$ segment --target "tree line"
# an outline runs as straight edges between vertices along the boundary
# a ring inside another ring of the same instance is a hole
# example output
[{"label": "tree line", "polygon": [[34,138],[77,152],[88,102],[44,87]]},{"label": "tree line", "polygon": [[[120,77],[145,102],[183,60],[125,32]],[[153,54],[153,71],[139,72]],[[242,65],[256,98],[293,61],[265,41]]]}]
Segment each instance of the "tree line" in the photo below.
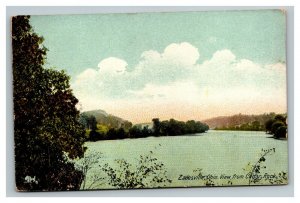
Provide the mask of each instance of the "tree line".
[{"label": "tree line", "polygon": [[272,112],[272,118],[268,119],[264,124],[262,124],[258,121],[257,120],[249,123],[245,123],[240,125],[234,126],[232,126],[216,127],[215,130],[229,130],[254,131],[265,131],[265,132],[274,136],[274,138],[280,139],[288,137],[287,136],[287,121],[286,123],[287,118],[286,114],[273,114]]},{"label": "tree line", "polygon": [[232,130],[249,130],[254,131],[258,130],[265,131],[265,122],[270,119],[275,117],[273,116],[277,115],[273,112],[269,112],[271,113],[266,113],[254,115],[250,115],[242,114],[241,113],[229,116],[221,116],[208,119],[204,120],[203,122],[207,123],[210,127],[212,129],[222,129],[227,130],[225,129]]},{"label": "tree line", "polygon": [[265,129],[265,125],[260,123],[259,121],[255,120],[255,121],[248,123],[244,123],[240,125],[232,126],[226,126],[220,127],[216,127],[215,130],[224,130],[241,131],[264,131]]},{"label": "tree line", "polygon": [[89,132],[87,137],[87,141],[110,140],[132,138],[142,138],[152,136],[158,137],[161,136],[173,136],[184,135],[189,134],[202,133],[206,132],[209,128],[209,126],[199,121],[190,120],[186,122],[173,119],[161,121],[157,118],[152,119],[152,128],[149,123],[149,125],[135,125],[129,128],[126,128],[123,126],[119,128],[109,128],[107,131],[99,130],[97,122],[94,116],[93,115],[81,118],[80,121],[82,124],[86,126],[86,130]]}]

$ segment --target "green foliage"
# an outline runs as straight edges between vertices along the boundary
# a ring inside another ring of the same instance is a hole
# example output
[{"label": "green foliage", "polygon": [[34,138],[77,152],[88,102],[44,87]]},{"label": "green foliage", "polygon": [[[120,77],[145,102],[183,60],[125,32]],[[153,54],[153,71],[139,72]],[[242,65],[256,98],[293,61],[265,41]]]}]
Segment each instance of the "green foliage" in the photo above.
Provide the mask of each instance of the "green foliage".
[{"label": "green foliage", "polygon": [[[265,122],[270,119],[275,117],[276,113],[270,112],[272,113],[267,113],[256,115],[250,115],[238,114],[230,116],[222,116],[205,120],[204,122],[208,124],[209,125],[211,129],[222,130],[229,130],[250,131],[264,131],[265,129]],[[257,125],[259,122],[259,126]]]},{"label": "green foliage", "polygon": [[232,126],[226,126],[220,127],[216,127],[215,130],[223,130],[240,131],[264,131],[265,129],[264,125],[262,125],[258,120],[254,120],[256,121],[253,121],[249,123],[244,123],[240,125]]},{"label": "green foliage", "polygon": [[243,170],[247,173],[245,177],[249,179],[249,185],[257,185],[262,183],[260,182],[267,182],[270,184],[280,184],[287,183],[288,180],[287,173],[282,171],[278,173],[268,174],[266,171],[267,167],[266,160],[267,162],[267,157],[273,155],[275,152],[275,148],[274,148],[266,150],[262,149],[261,155],[260,156],[256,163],[252,164],[249,162],[245,168]]},{"label": "green foliage", "polygon": [[[17,16],[12,18],[12,36],[13,58],[13,89],[14,111],[15,164],[16,176],[16,185],[19,190],[74,190],[79,189],[82,179],[82,173],[74,168],[73,164],[69,163],[64,153],[70,158],[82,157],[86,148],[83,147],[85,130],[78,121],[79,117],[79,113],[75,107],[78,101],[73,95],[69,83],[69,77],[62,71],[42,68],[45,62],[47,49],[42,45],[43,39],[34,33],[29,23],[29,16]],[[25,181],[26,177],[34,177],[34,181]]]},{"label": "green foliage", "polygon": [[285,124],[283,122],[279,121],[275,121],[272,125],[271,129],[271,133],[275,135],[276,131],[277,131],[277,129],[283,126],[285,126]]},{"label": "green foliage", "polygon": [[277,138],[286,138],[287,128],[287,126],[283,125],[281,126],[279,126],[275,131],[274,136]]},{"label": "green foliage", "polygon": [[273,123],[277,120],[273,119],[269,119],[271,120],[266,121],[265,126],[266,132],[269,133],[271,132]]},{"label": "green foliage", "polygon": [[283,138],[287,138],[287,125],[286,121],[287,117],[283,115],[274,115],[274,118],[273,118],[269,120],[265,123],[266,132],[270,134],[274,135],[275,138],[279,139]]},{"label": "green foliage", "polygon": [[202,123],[198,121],[190,120],[186,122],[180,121],[178,121],[174,119],[170,119],[169,121],[162,121],[160,124],[160,135],[173,136],[188,134],[202,133],[206,132],[209,128],[205,123]]},{"label": "green foliage", "polygon": [[136,125],[134,126],[133,127],[129,129],[130,138],[138,138],[143,137],[143,135],[141,129],[137,126]]},{"label": "green foliage", "polygon": [[100,124],[97,124],[98,133],[99,132],[103,134],[106,134],[107,133],[109,129],[108,126]]},{"label": "green foliage", "polygon": [[117,139],[117,130],[113,128],[109,129],[109,131],[107,133],[107,137],[110,139]]},{"label": "green foliage", "polygon": [[286,124],[286,119],[288,119],[284,116],[279,114],[275,116],[275,120],[280,121]]},{"label": "green foliage", "polygon": [[161,125],[159,119],[160,118],[153,118],[152,120],[153,124],[153,128],[154,134],[159,135],[161,130],[160,131]]},{"label": "green foliage", "polygon": [[164,167],[163,163],[158,162],[157,158],[152,157],[154,152],[150,151],[149,155],[141,156],[137,164],[130,163],[123,159],[116,160],[117,167],[113,168],[106,164],[104,165],[103,170],[107,175],[109,184],[115,187],[120,189],[131,188],[136,188],[159,187],[165,187],[172,182],[167,176],[167,172]]},{"label": "green foliage", "polygon": [[85,114],[80,114],[79,119],[79,121],[85,128],[86,129],[93,131],[97,130],[97,122],[95,116],[91,115],[92,116],[89,116]]},{"label": "green foliage", "polygon": [[102,135],[98,132],[94,130],[93,130],[91,131],[90,131],[88,140],[93,141],[97,141],[101,139]]},{"label": "green foliage", "polygon": [[167,120],[162,122],[157,118],[153,118],[153,128],[149,128],[149,126],[136,125],[132,127],[127,130],[123,127],[117,128],[111,128],[107,131],[103,132],[104,131],[90,131],[88,141],[108,140],[123,139],[130,138],[142,138],[152,136],[175,136],[188,134],[203,133],[209,129],[208,125],[205,124],[198,121],[190,120],[186,122],[178,121],[174,119]]}]

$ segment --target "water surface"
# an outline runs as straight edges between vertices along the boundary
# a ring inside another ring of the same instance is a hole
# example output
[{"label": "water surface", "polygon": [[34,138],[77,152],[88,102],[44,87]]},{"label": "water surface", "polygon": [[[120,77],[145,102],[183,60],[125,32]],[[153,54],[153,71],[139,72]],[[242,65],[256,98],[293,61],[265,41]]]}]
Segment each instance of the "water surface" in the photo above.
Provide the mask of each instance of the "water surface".
[{"label": "water surface", "polygon": [[[288,153],[286,140],[276,140],[272,138],[264,132],[248,131],[218,131],[210,130],[206,133],[181,136],[137,138],[139,139],[110,140],[86,143],[88,149],[87,153],[98,152],[102,152],[102,157],[100,160],[100,165],[106,163],[113,167],[116,167],[115,159],[124,159],[131,163],[137,163],[140,155],[145,155],[152,151],[154,157],[164,164],[167,171],[168,176],[172,181],[170,187],[189,186],[197,186],[205,184],[205,180],[179,180],[180,175],[189,176],[198,175],[192,170],[197,169],[202,169],[202,173],[206,175],[210,174],[218,176],[218,179],[213,180],[215,185],[224,185],[228,184],[228,180],[220,179],[220,176],[247,175],[247,163],[254,164],[260,159],[262,153],[262,149],[275,149],[275,153],[271,153],[266,156],[266,160],[263,164],[267,167],[260,172],[271,174],[288,171]],[[94,173],[105,177],[105,174],[101,171],[99,166],[95,166],[88,175],[88,179]],[[239,185],[249,184],[246,178],[241,179],[231,179],[231,183]],[[106,188],[111,188],[105,181],[101,187]]]}]

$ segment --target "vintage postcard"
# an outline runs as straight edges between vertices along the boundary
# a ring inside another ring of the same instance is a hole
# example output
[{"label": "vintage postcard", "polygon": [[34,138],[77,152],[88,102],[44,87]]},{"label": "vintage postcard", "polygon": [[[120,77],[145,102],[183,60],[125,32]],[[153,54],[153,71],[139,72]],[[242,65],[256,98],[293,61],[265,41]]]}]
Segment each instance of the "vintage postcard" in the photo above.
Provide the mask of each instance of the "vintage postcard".
[{"label": "vintage postcard", "polygon": [[250,11],[223,11],[156,13],[22,16],[12,16],[13,80],[15,162],[16,191],[51,191],[187,187],[275,185],[288,184],[287,82],[286,51],[286,15],[284,10],[254,10]]}]

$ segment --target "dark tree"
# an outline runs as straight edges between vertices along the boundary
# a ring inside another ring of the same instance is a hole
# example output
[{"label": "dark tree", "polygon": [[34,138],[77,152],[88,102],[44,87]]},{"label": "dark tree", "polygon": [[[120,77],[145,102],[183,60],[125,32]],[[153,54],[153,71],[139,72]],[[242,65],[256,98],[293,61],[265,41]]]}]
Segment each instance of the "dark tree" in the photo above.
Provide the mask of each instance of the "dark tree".
[{"label": "dark tree", "polygon": [[127,138],[126,132],[125,132],[124,128],[120,128],[116,131],[116,135],[118,139],[123,139]]},{"label": "dark tree", "polygon": [[285,126],[285,124],[283,122],[279,121],[275,121],[272,125],[272,126],[271,130],[272,134],[276,135],[275,134],[278,129],[279,128],[283,126]]},{"label": "dark tree", "polygon": [[287,131],[287,127],[285,126],[280,126],[276,131],[274,135],[276,138],[286,138]]},{"label": "dark tree", "polygon": [[130,138],[138,138],[142,137],[142,133],[140,128],[136,126],[133,126],[133,127],[129,129]]},{"label": "dark tree", "polygon": [[88,119],[89,119],[88,115],[87,115],[83,113],[81,113],[79,117],[79,122],[83,125],[85,129],[88,129],[89,127]]},{"label": "dark tree", "polygon": [[194,120],[190,120],[186,122],[186,126],[187,130],[186,128],[187,133],[192,133],[196,131],[195,126],[196,128],[196,122]]},{"label": "dark tree", "polygon": [[92,141],[97,141],[101,139],[102,139],[101,134],[99,132],[92,130],[91,132],[90,130],[89,136],[89,140]]},{"label": "dark tree", "polygon": [[271,133],[272,128],[272,124],[277,120],[274,119],[269,119],[267,122],[266,120],[265,127],[267,133]]},{"label": "dark tree", "polygon": [[110,128],[108,132],[107,133],[107,139],[112,139],[110,140],[118,139],[117,134],[117,130],[114,128]]},{"label": "dark tree", "polygon": [[274,118],[268,120],[265,124],[266,132],[270,134],[273,134],[275,138],[287,138],[287,125],[286,121],[287,117],[279,114],[280,115],[274,115]]},{"label": "dark tree", "polygon": [[167,121],[162,121],[160,124],[161,128],[160,126],[161,130],[161,134],[167,136],[168,136],[169,126],[169,122]]},{"label": "dark tree", "polygon": [[280,121],[284,123],[286,126],[286,117],[282,115],[276,115],[275,118],[275,120]]},{"label": "dark tree", "polygon": [[154,127],[159,125],[159,129],[160,133],[159,136],[174,136],[188,134],[202,133],[206,132],[209,128],[209,126],[204,123],[202,123],[198,121],[190,120],[186,122],[176,120],[172,118],[172,119],[160,122],[158,119],[153,119],[154,133],[154,135],[158,136],[157,135],[155,132],[156,127]]},{"label": "dark tree", "polygon": [[152,119],[153,125],[154,134],[157,136],[160,134],[160,130],[161,126],[159,118],[154,118]]},{"label": "dark tree", "polygon": [[[150,130],[148,126],[144,126],[141,132],[142,133],[142,137],[147,137],[152,135],[153,134],[151,130]],[[156,133],[155,136],[157,136]]]},{"label": "dark tree", "polygon": [[74,97],[69,84],[69,77],[63,71],[59,71],[43,68],[46,57],[47,50],[42,44],[43,38],[34,33],[29,22],[29,16],[17,16],[12,18],[12,37],[13,59],[13,84],[14,118],[15,158],[16,182],[16,186],[18,190],[74,190],[79,189],[83,177],[81,172],[76,170],[72,163],[68,162],[66,155],[70,158],[82,157],[85,150],[83,146],[85,132],[83,127],[79,122],[79,112],[75,106],[79,101]]},{"label": "dark tree", "polygon": [[86,129],[93,131],[96,131],[97,129],[97,121],[95,116],[93,115],[88,115],[85,113],[81,113],[79,116],[79,121],[85,128]]},{"label": "dark tree", "polygon": [[93,116],[88,117],[88,129],[90,129],[92,131],[96,131],[97,129],[97,124],[96,117],[92,115]]}]

